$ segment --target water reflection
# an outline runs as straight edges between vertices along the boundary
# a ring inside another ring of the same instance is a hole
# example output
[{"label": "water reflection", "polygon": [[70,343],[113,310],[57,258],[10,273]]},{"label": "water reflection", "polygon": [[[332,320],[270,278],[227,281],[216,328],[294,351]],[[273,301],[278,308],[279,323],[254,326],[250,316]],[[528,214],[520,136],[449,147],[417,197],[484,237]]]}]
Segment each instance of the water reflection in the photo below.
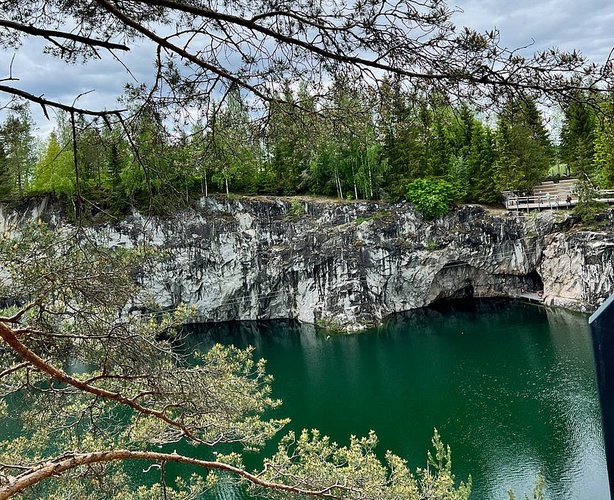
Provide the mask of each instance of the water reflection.
[{"label": "water reflection", "polygon": [[408,459],[412,467],[423,466],[434,426],[452,447],[455,475],[464,480],[471,472],[474,482],[473,499],[506,499],[509,486],[520,496],[530,491],[538,470],[545,474],[548,497],[570,499],[609,498],[590,340],[586,316],[513,302],[491,301],[448,305],[395,316],[386,326],[361,335],[328,337],[311,327],[290,322],[244,323],[199,326],[190,341],[206,350],[216,340],[241,346],[255,345],[257,356],[268,360],[268,371],[275,376],[274,393],[285,402],[279,414],[292,417],[292,429],[317,428],[339,442],[346,442],[349,434],[365,435],[372,428],[379,434],[382,453],[387,448]]}]

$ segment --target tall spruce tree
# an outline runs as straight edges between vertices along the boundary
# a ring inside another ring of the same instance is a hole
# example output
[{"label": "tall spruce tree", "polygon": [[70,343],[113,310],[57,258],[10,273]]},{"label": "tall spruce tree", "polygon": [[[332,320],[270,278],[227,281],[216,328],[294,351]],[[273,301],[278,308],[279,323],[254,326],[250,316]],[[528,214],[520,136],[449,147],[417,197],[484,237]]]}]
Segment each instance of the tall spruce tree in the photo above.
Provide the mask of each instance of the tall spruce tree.
[{"label": "tall spruce tree", "polygon": [[614,188],[614,94],[610,94],[604,101],[601,106],[602,113],[597,124],[597,129],[595,133],[594,148],[594,161],[597,177],[597,183],[603,188]]},{"label": "tall spruce tree", "polygon": [[594,171],[593,159],[594,153],[594,146],[597,122],[594,109],[582,102],[583,95],[578,95],[564,106],[564,119],[561,134],[561,158],[567,165],[568,171],[573,175],[579,177],[584,181],[590,178]]},{"label": "tall spruce tree", "polygon": [[509,100],[499,114],[496,138],[498,155],[496,167],[496,173],[497,185],[500,190],[514,190],[529,191],[542,181],[546,175],[553,160],[554,151],[542,116],[538,109],[534,100],[527,95]]},{"label": "tall spruce tree", "polygon": [[501,194],[497,187],[495,179],[496,152],[495,137],[493,131],[488,125],[484,125],[477,120],[474,124],[469,154],[467,159],[470,182],[470,186],[468,199],[473,202],[490,204],[499,202],[501,199]]}]

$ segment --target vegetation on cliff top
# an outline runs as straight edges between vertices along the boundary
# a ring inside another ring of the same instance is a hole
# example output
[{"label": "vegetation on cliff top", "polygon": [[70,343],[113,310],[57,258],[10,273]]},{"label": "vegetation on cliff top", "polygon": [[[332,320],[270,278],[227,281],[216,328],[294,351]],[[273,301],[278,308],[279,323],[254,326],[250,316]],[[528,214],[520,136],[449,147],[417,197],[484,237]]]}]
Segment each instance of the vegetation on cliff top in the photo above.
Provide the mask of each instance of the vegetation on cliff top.
[{"label": "vegetation on cliff top", "polygon": [[[250,119],[244,98],[237,87],[231,91],[226,103],[188,130],[172,131],[160,111],[147,106],[140,94],[130,94],[130,105],[139,111],[127,130],[81,117],[73,128],[69,115],[59,114],[54,132],[42,143],[33,137],[34,126],[25,107],[9,115],[0,128],[0,201],[15,201],[31,195],[52,195],[66,201],[71,212],[122,214],[132,205],[155,214],[188,204],[196,197],[213,193],[332,196],[341,199],[379,199],[393,202],[407,195],[409,185],[420,179],[431,179],[431,183],[453,186],[445,202],[498,203],[504,190],[528,192],[545,177],[572,174],[581,178],[585,190],[614,187],[614,147],[610,147],[611,121],[598,119],[594,110],[575,103],[566,108],[561,146],[553,145],[545,126],[545,119],[531,98],[510,100],[499,113],[495,128],[484,122],[465,104],[457,105],[422,94],[403,92],[393,81],[385,81],[380,89],[381,100],[374,112],[369,99],[358,90],[339,83],[335,99],[317,113],[311,98],[304,90],[295,93],[288,88],[284,95],[287,103],[268,106],[265,126]],[[611,102],[603,101],[602,110],[610,112]]]},{"label": "vegetation on cliff top", "polygon": [[[20,87],[18,75],[11,75],[0,84],[1,108],[10,111],[0,130],[0,198],[13,199],[35,193],[62,196],[79,216],[91,209],[121,214],[130,204],[152,212],[171,209],[211,190],[251,194],[309,194],[368,199],[397,199],[405,195],[409,182],[429,176],[453,184],[457,201],[497,203],[503,190],[527,191],[547,175],[573,174],[593,186],[608,187],[614,183],[614,160],[611,119],[613,67],[610,61],[601,66],[589,63],[577,51],[563,52],[555,48],[527,55],[525,50],[502,47],[497,30],[483,33],[453,25],[455,11],[443,0],[396,2],[298,2],[275,4],[237,0],[226,2],[104,0],[67,2],[41,0],[4,4],[0,12],[3,45],[18,50],[23,39],[32,36],[48,43],[42,55],[71,63],[96,64],[104,50],[129,67],[131,59],[122,57],[137,43],[150,44],[158,51],[151,85],[128,84],[119,109],[82,109],[76,95],[71,102],[58,102]],[[54,132],[40,144],[33,140],[33,125],[24,102],[60,112]],[[564,112],[561,140],[549,138],[539,103]]]}]

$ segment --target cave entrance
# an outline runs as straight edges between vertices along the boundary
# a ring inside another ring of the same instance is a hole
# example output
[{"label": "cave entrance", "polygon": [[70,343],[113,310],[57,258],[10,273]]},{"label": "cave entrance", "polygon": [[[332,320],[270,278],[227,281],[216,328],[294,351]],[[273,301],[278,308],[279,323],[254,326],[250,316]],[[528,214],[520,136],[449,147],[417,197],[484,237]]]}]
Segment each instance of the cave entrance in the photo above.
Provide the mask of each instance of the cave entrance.
[{"label": "cave entrance", "polygon": [[544,287],[543,281],[539,273],[535,269],[522,278],[522,287],[527,293],[543,291]]},{"label": "cave entrance", "polygon": [[456,260],[446,263],[434,277],[427,295],[427,303],[431,304],[436,302],[443,301],[465,300],[474,298],[475,294],[474,282],[476,270],[466,262],[461,260]]}]

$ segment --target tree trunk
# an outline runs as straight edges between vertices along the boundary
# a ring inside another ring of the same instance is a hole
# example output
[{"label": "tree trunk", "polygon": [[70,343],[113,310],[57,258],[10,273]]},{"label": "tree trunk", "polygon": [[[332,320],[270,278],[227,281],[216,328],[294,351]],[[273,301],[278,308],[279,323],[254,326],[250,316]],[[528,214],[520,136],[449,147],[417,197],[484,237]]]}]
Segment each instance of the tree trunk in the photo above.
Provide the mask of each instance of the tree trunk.
[{"label": "tree trunk", "polygon": [[335,181],[337,189],[338,197],[341,199],[343,199],[343,195],[342,188],[339,176],[337,171],[335,171]]}]

